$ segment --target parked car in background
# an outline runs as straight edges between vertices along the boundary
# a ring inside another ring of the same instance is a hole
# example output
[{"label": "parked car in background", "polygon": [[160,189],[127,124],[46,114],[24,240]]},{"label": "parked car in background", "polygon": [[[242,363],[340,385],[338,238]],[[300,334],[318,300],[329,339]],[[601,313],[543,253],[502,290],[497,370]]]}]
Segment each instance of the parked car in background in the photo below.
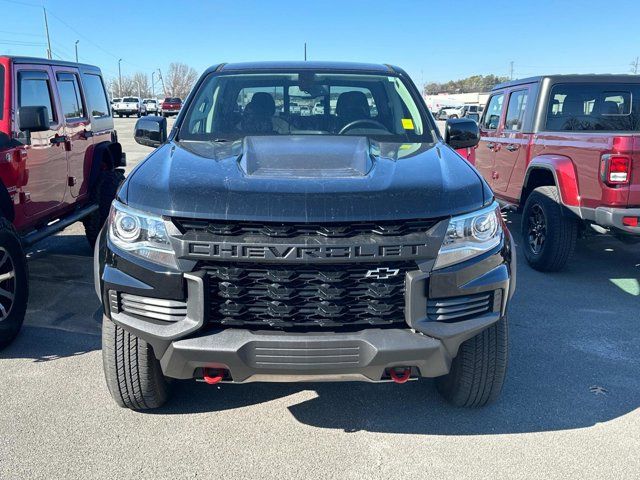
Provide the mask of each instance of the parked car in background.
[{"label": "parked car in background", "polygon": [[107,216],[118,186],[125,177],[119,167],[124,165],[122,149],[118,141],[100,69],[89,65],[35,58],[0,56],[0,181],[0,347],[7,345],[18,333],[26,311],[28,292],[28,279],[24,248],[78,221],[83,222],[89,243],[92,247]]},{"label": "parked car in background", "polygon": [[115,113],[120,117],[124,116],[128,117],[132,115],[139,117],[146,114],[146,107],[142,101],[142,99],[138,97],[123,97],[120,102],[116,103],[115,108]]},{"label": "parked car in background", "polygon": [[159,110],[160,108],[157,100],[155,99],[143,99],[143,104],[145,108],[146,112],[144,113],[149,114],[159,115]]},{"label": "parked car in background", "polygon": [[182,100],[177,97],[168,97],[164,99],[161,105],[161,110],[162,116],[167,117],[173,115],[177,115],[180,111],[182,107]]},{"label": "parked car in background", "polygon": [[[144,116],[135,125],[136,142],[159,148],[135,169],[122,187],[96,251],[96,287],[103,304],[103,364],[109,390],[117,404],[134,409],[158,408],[168,397],[172,379],[195,379],[211,384],[222,382],[350,380],[399,383],[435,376],[439,392],[457,406],[480,407],[499,398],[507,367],[507,309],[515,287],[514,244],[490,189],[475,169],[453,151],[474,147],[479,139],[477,123],[466,119],[448,120],[443,140],[417,89],[403,70],[385,65],[306,62],[225,64],[206,70],[167,139],[167,119]],[[292,116],[290,102],[280,118],[272,92],[308,90],[337,98],[335,111],[312,117]],[[249,89],[252,98],[240,113],[238,106]],[[296,122],[294,129],[283,126],[289,118]],[[377,117],[371,117],[372,103],[378,106]]]},{"label": "parked car in background", "polygon": [[117,103],[121,102],[122,99],[120,98],[115,98],[110,101],[110,106],[112,114],[113,115],[115,115],[115,107]]},{"label": "parked car in background", "polygon": [[460,118],[469,118],[471,115],[471,118],[477,121],[482,113],[484,108],[484,105],[472,104],[467,104],[462,107],[461,112]]},{"label": "parked car in background", "polygon": [[564,267],[573,252],[577,238],[594,230],[612,233],[623,241],[636,242],[640,237],[640,78],[635,75],[558,75],[523,79],[499,85],[494,88],[480,122],[481,140],[475,155],[476,165],[503,204],[522,211],[522,246],[526,259],[532,267],[544,271],[555,271]]},{"label": "parked car in background", "polygon": [[455,119],[456,118],[460,118],[461,114],[462,106],[446,106],[441,108],[440,109],[436,117],[439,120],[445,120],[451,118]]}]

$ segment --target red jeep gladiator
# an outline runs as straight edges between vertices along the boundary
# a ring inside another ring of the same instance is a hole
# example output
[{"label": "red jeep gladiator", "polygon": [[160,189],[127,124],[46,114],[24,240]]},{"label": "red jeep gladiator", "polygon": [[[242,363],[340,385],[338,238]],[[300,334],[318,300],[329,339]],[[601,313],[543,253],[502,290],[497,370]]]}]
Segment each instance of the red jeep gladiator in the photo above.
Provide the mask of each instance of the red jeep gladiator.
[{"label": "red jeep gladiator", "polygon": [[489,183],[501,205],[522,210],[523,251],[532,268],[543,271],[556,271],[564,267],[573,252],[578,236],[593,230],[602,233],[610,232],[625,242],[637,242],[640,237],[640,77],[627,75],[558,75],[523,79],[499,85],[494,88],[480,122],[481,140],[475,153],[475,165]]},{"label": "red jeep gladiator", "polygon": [[19,331],[25,315],[28,295],[28,276],[24,248],[78,221],[83,221],[89,243],[93,245],[108,213],[117,188],[124,178],[123,170],[117,168],[125,164],[122,149],[117,140],[109,103],[100,70],[94,66],[35,58],[0,56],[0,348],[9,343]]}]

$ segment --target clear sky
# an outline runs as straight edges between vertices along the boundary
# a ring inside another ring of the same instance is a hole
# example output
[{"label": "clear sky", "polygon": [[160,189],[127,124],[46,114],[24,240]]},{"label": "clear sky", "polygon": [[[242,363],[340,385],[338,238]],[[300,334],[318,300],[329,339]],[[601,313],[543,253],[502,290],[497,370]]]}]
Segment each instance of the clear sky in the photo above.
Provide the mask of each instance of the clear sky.
[{"label": "clear sky", "polygon": [[640,16],[640,0],[495,0],[491,1],[345,0],[213,0],[209,1],[121,0],[96,1],[30,0],[18,1],[0,0],[0,52],[17,55],[46,56],[42,4],[49,10],[49,26],[55,58],[74,59],[74,42],[78,40],[80,61],[100,66],[107,77],[117,76],[118,59],[122,57],[122,74],[166,68],[171,61],[179,60],[193,66],[198,72],[215,63],[254,60],[291,60],[303,58],[303,44],[307,41],[309,60],[341,60],[396,64],[406,69],[417,84],[461,78],[475,74],[508,75],[513,60],[515,78],[545,73],[630,73],[630,64],[640,53],[640,29],[632,25]]}]

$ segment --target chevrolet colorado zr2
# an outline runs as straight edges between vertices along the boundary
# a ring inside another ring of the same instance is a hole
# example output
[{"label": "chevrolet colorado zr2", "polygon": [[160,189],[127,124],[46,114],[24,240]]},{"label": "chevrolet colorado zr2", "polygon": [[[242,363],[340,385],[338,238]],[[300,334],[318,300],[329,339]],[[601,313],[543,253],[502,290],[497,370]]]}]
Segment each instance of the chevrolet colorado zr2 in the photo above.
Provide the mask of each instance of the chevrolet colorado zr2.
[{"label": "chevrolet colorado zr2", "polygon": [[555,271],[564,267],[573,252],[578,238],[594,231],[613,234],[623,241],[638,243],[640,238],[640,79],[637,75],[558,75],[521,79],[494,87],[480,123],[481,140],[471,160],[490,185],[501,204],[522,211],[523,248],[526,259],[533,268],[543,271]]},{"label": "chevrolet colorado zr2", "polygon": [[[194,379],[210,383],[227,382],[352,380],[397,383],[437,376],[437,389],[456,406],[483,406],[499,397],[507,366],[507,307],[515,287],[515,251],[492,191],[475,169],[453,150],[474,147],[479,138],[477,123],[463,119],[449,121],[443,140],[416,87],[401,68],[383,65],[301,62],[224,64],[206,70],[195,86],[169,134],[163,117],[144,117],[137,122],[134,135],[139,143],[157,147],[129,176],[120,189],[95,251],[95,285],[103,304],[103,361],[108,388],[117,404],[134,409],[158,408],[167,399],[173,379]],[[320,113],[291,112],[291,98],[328,106]]]},{"label": "chevrolet colorado zr2", "polygon": [[0,56],[0,347],[7,345],[17,334],[22,324],[27,307],[28,289],[27,265],[23,249],[77,221],[83,221],[90,245],[94,244],[124,175],[118,167],[124,164],[124,157],[114,129],[110,106],[99,68],[87,65],[34,58]]}]

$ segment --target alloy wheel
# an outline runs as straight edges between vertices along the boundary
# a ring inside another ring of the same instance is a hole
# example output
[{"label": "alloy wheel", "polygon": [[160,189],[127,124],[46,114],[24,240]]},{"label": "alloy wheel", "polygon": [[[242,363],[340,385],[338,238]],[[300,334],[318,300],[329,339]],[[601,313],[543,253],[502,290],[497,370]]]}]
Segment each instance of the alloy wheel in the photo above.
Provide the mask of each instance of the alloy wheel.
[{"label": "alloy wheel", "polygon": [[13,306],[16,291],[15,268],[13,261],[8,251],[0,246],[0,321],[5,320],[9,315]]},{"label": "alloy wheel", "polygon": [[546,219],[542,207],[538,204],[534,204],[531,208],[527,219],[528,243],[531,250],[535,255],[540,254],[543,248],[547,233],[546,226]]}]

